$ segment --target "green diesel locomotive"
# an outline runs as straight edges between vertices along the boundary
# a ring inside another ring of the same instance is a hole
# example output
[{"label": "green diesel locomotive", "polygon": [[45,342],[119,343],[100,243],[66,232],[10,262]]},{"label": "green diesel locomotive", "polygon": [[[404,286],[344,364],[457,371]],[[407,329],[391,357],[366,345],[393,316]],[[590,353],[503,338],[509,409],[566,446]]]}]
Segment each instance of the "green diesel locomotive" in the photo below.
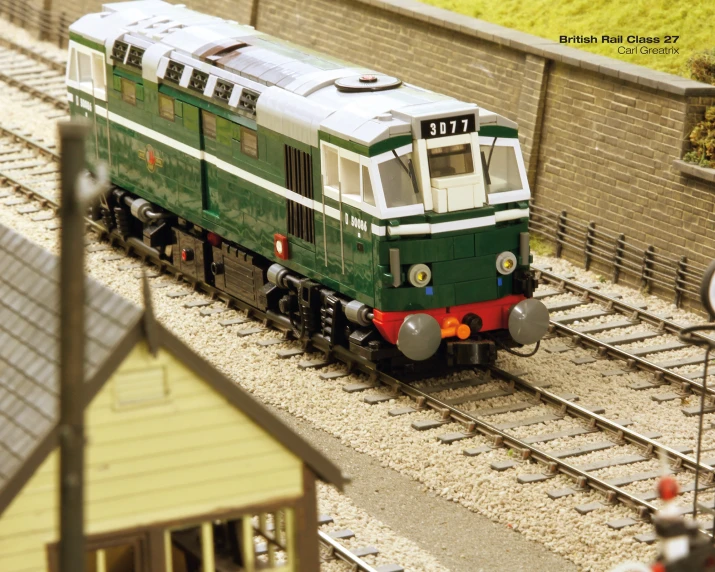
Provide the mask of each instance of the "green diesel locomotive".
[{"label": "green diesel locomotive", "polygon": [[154,0],[106,4],[101,13],[84,16],[71,26],[67,83],[71,113],[93,122],[89,162],[107,162],[115,188],[96,210],[109,230],[174,264],[188,278],[207,282],[258,309],[284,315],[303,340],[316,335],[386,367],[420,362],[468,366],[493,362],[497,348],[537,343],[547,330],[548,311],[532,297],[534,281],[530,266],[528,223],[530,194],[515,123],[475,105],[413,86],[391,77],[300,48],[246,26]]}]

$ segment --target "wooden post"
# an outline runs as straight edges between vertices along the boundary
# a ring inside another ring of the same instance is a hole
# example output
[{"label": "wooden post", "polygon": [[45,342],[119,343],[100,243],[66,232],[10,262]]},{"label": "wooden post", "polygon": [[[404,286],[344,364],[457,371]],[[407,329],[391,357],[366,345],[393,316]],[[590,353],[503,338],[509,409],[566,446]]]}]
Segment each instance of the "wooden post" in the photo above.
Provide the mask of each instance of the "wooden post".
[{"label": "wooden post", "polygon": [[59,127],[61,158],[61,244],[60,271],[60,399],[59,439],[60,443],[60,527],[59,558],[60,572],[85,572],[84,514],[83,507],[84,439],[84,353],[85,331],[84,309],[85,301],[84,250],[84,224],[82,202],[77,191],[77,181],[85,166],[85,138],[89,131],[89,125],[76,122],[60,122]]}]

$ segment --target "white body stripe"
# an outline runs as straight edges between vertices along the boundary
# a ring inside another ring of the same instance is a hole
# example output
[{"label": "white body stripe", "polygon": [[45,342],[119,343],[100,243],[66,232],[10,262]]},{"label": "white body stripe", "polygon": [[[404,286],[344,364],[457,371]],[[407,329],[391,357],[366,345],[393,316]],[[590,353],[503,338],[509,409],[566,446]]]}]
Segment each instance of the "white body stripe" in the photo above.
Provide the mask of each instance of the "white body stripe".
[{"label": "white body stripe", "polygon": [[500,211],[495,213],[496,222],[511,220],[527,217],[529,216],[529,208],[525,209],[512,209]]},{"label": "white body stripe", "polygon": [[[211,154],[194,148],[179,141],[110,111],[108,115],[111,121],[123,126],[151,139],[176,149],[196,159],[205,160],[220,169],[263,188],[282,197],[288,198],[316,211],[323,212],[323,206],[321,202],[307,198],[227,162]],[[493,225],[497,222],[530,216],[528,209],[513,209],[505,211],[500,211],[494,216],[489,216],[432,224],[428,223],[408,224],[388,227],[371,224],[371,230],[374,235],[381,236],[405,236],[421,234],[434,234],[476,228]],[[339,221],[339,209],[325,205],[325,215]],[[108,117],[106,108],[96,105],[96,113],[104,118]]]}]

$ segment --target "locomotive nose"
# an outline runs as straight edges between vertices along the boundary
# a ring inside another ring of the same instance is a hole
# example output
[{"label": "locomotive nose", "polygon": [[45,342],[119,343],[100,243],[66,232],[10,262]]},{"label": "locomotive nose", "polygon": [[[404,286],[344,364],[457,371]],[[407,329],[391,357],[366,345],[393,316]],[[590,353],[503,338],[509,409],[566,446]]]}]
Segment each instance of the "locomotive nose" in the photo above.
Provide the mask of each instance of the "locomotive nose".
[{"label": "locomotive nose", "polygon": [[513,339],[520,344],[528,345],[533,344],[540,340],[547,332],[549,324],[549,312],[545,305],[540,301],[533,299],[525,299],[518,303],[511,309],[508,319],[508,329]]},{"label": "locomotive nose", "polygon": [[413,360],[418,361],[424,360],[430,358],[437,350],[441,342],[442,334],[440,326],[435,318],[427,314],[413,314],[406,317],[399,330],[398,334],[397,345],[400,351],[407,357]]}]

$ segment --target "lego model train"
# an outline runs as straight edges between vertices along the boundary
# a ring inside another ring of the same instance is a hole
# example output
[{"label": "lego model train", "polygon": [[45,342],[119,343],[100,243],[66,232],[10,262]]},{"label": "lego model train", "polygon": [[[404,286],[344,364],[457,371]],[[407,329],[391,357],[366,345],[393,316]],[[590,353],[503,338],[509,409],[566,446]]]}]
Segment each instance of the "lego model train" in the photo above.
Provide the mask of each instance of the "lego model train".
[{"label": "lego model train", "polygon": [[153,251],[192,279],[204,281],[261,310],[277,312],[289,318],[296,335],[304,339],[318,335],[384,367],[426,365],[472,366],[492,363],[498,346],[510,349],[538,342],[548,329],[548,310],[534,298],[528,228],[530,192],[514,122],[483,109],[292,45],[242,25],[155,0],[107,4],[101,13],[86,15],[71,25],[67,85],[71,113],[92,121],[89,162],[107,162],[114,189],[97,210],[108,229]]}]

